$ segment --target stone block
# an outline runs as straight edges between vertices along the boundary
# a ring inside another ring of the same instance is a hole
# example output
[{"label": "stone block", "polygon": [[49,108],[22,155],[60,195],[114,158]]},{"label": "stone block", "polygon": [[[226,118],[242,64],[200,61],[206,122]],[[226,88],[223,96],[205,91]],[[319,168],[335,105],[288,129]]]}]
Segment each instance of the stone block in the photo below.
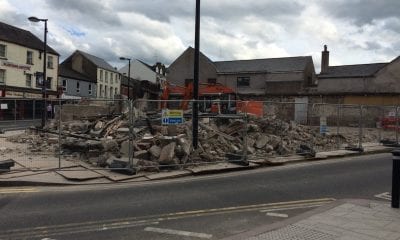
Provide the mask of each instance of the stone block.
[{"label": "stone block", "polygon": [[161,164],[173,164],[174,162],[175,150],[176,144],[177,143],[173,142],[163,147],[160,153],[159,162]]}]

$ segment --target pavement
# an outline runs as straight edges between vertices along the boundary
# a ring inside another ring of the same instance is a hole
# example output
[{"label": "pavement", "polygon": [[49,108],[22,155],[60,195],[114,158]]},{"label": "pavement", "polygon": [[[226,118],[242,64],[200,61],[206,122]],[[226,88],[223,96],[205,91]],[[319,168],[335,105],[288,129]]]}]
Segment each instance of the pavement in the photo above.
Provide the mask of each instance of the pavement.
[{"label": "pavement", "polygon": [[277,239],[294,240],[309,240],[313,239],[332,240],[400,240],[400,209],[391,208],[389,202],[376,201],[360,199],[351,199],[349,200],[338,200],[334,202],[313,210],[286,220],[272,224],[259,227],[243,233],[223,239],[224,240],[273,240]]}]

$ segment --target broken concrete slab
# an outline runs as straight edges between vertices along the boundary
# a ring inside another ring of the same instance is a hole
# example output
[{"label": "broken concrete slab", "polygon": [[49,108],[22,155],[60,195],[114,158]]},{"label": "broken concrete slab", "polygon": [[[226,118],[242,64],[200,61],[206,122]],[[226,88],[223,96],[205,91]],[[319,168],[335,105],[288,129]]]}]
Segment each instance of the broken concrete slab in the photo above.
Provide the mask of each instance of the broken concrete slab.
[{"label": "broken concrete slab", "polygon": [[261,149],[265,147],[268,141],[268,137],[266,135],[262,134],[256,139],[255,147],[258,149]]},{"label": "broken concrete slab", "polygon": [[71,168],[67,168],[60,170],[54,171],[59,174],[68,180],[73,181],[85,181],[99,178],[103,178],[104,176],[100,174],[83,167],[75,167]]},{"label": "broken concrete slab", "polygon": [[175,149],[176,143],[174,142],[172,142],[162,148],[161,153],[160,151],[159,163],[165,165],[171,164],[175,164],[174,159],[175,153]]},{"label": "broken concrete slab", "polygon": [[142,150],[140,151],[135,151],[134,154],[134,158],[140,159],[149,160],[150,155],[148,151],[146,150]]},{"label": "broken concrete slab", "polygon": [[161,148],[159,146],[155,145],[154,145],[148,150],[151,155],[152,156],[157,159],[160,157],[161,152]]}]

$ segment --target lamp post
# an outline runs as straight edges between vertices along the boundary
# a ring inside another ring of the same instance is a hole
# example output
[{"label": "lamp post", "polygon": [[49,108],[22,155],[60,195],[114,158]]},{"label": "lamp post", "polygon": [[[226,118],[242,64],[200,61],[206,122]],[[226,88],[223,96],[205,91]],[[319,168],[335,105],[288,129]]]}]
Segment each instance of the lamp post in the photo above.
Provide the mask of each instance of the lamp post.
[{"label": "lamp post", "polygon": [[47,23],[48,19],[41,19],[32,16],[27,19],[32,22],[40,22],[40,21],[44,22],[44,36],[43,55],[43,70],[42,79],[43,77],[42,86],[42,98],[44,99],[43,102],[42,119],[41,126],[43,129],[45,125],[46,115],[46,83],[47,79],[46,77],[46,73],[47,65],[46,67],[47,61],[47,35],[48,30],[47,27]]},{"label": "lamp post", "polygon": [[129,58],[124,57],[120,57],[120,60],[124,60],[128,61],[128,100],[130,100],[130,73],[131,59]]}]

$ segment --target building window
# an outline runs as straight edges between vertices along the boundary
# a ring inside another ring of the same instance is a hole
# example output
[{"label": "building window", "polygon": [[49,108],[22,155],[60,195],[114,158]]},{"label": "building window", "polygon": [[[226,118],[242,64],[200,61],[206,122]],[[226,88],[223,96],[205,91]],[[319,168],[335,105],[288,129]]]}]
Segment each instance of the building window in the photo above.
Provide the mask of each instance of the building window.
[{"label": "building window", "polygon": [[27,74],[25,75],[26,77],[26,85],[27,87],[31,87],[32,85],[32,74]]},{"label": "building window", "polygon": [[237,77],[237,86],[240,87],[249,87],[250,85],[250,77]]},{"label": "building window", "polygon": [[114,76],[112,72],[110,75],[110,83],[113,84],[113,76]]},{"label": "building window", "polygon": [[80,84],[78,81],[76,84],[76,92],[79,93],[80,91]]},{"label": "building window", "polygon": [[27,56],[26,63],[32,65],[33,65],[33,52],[31,51],[27,51]]},{"label": "building window", "polygon": [[0,83],[5,83],[6,75],[6,70],[2,69],[0,69]]},{"label": "building window", "polygon": [[52,69],[53,69],[53,56],[48,56],[47,59],[47,68]]},{"label": "building window", "polygon": [[52,83],[52,77],[47,77],[46,86],[47,89],[51,89]]},{"label": "building window", "polygon": [[105,72],[105,82],[108,83],[108,72]]},{"label": "building window", "polygon": [[100,70],[100,81],[103,81],[103,70]]},{"label": "building window", "polygon": [[7,45],[0,44],[0,58],[6,58],[7,57],[6,46]]},{"label": "building window", "polygon": [[105,88],[104,97],[107,98],[108,93],[107,88],[109,87],[105,86]]},{"label": "building window", "polygon": [[89,84],[88,87],[88,94],[91,95],[92,95],[92,84]]},{"label": "building window", "polygon": [[207,83],[211,85],[215,85],[217,83],[216,78],[208,78],[207,81]]},{"label": "building window", "polygon": [[113,87],[110,87],[110,98],[113,98],[114,91]]},{"label": "building window", "polygon": [[62,81],[62,88],[63,92],[66,92],[67,90],[67,81],[68,80],[64,79]]},{"label": "building window", "polygon": [[185,86],[187,86],[192,83],[193,83],[193,79],[185,79]]},{"label": "building window", "polygon": [[99,89],[99,96],[102,97],[103,90],[103,86],[104,85],[100,84]]},{"label": "building window", "polygon": [[119,94],[118,93],[118,88],[115,88],[115,95]]}]

